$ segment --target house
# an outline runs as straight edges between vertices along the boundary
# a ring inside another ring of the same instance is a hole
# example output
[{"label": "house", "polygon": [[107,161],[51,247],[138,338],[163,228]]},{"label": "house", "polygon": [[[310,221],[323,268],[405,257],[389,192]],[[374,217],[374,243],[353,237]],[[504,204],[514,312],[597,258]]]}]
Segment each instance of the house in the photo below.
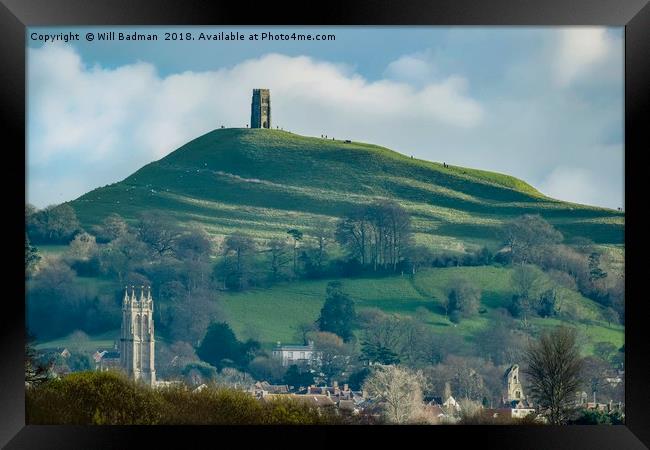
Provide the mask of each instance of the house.
[{"label": "house", "polygon": [[535,408],[525,405],[520,402],[515,407],[510,409],[510,413],[512,418],[521,419],[526,417],[531,414],[535,414],[536,412]]},{"label": "house", "polygon": [[623,379],[619,376],[614,376],[616,377],[611,377],[605,378],[605,381],[609,383],[613,387],[623,382]]},{"label": "house", "polygon": [[98,350],[93,354],[93,358],[95,362],[95,369],[99,371],[116,370],[121,370],[120,357],[120,352],[115,350]]},{"label": "house", "polygon": [[337,402],[337,406],[340,411],[352,414],[359,414],[361,411],[361,409],[354,400],[340,400]]},{"label": "house", "polygon": [[277,342],[277,346],[272,350],[272,357],[281,360],[284,367],[286,367],[294,364],[299,365],[312,365],[316,359],[316,354],[313,341],[309,341],[309,345],[282,345],[281,342]]},{"label": "house", "polygon": [[258,398],[263,398],[269,395],[280,395],[289,393],[289,385],[273,385],[265,381],[261,382],[257,382],[248,390],[251,394]]},{"label": "house", "polygon": [[270,400],[282,398],[286,398],[294,400],[307,405],[319,407],[336,407],[336,404],[329,396],[320,394],[319,395],[309,394],[268,394],[261,398],[264,400]]},{"label": "house", "polygon": [[442,405],[443,407],[449,409],[447,410],[452,409],[458,412],[461,410],[459,403],[450,395],[443,403]]}]

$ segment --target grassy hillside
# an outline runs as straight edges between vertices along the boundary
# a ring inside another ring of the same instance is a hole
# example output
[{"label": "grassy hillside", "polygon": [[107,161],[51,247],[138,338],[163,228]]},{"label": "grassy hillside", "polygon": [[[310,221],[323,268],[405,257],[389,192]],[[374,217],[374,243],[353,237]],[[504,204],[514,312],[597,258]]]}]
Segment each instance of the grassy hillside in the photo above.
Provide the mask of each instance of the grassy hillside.
[{"label": "grassy hillside", "polygon": [[[412,279],[408,275],[376,279],[368,278],[342,280],[346,291],[355,302],[356,309],[379,308],[386,312],[408,315],[417,317],[438,333],[456,333],[471,341],[476,333],[490,325],[489,312],[494,309],[507,306],[512,296],[510,285],[511,269],[488,266],[476,267],[433,268],[421,271]],[[230,322],[239,337],[258,339],[267,344],[278,342],[296,342],[296,326],[303,322],[313,322],[317,318],[324,301],[327,279],[286,284],[267,289],[258,289],[243,293],[228,293],[221,297]],[[576,319],[568,320],[534,318],[531,322],[533,326],[541,329],[563,323],[577,326],[585,341],[584,352],[591,353],[596,342],[610,342],[618,347],[623,344],[624,328],[619,325],[608,325],[602,317],[603,307],[572,290],[561,289],[562,309],[574,311]],[[450,280],[461,276],[470,279],[482,289],[482,304],[486,312],[470,319],[464,319],[456,326],[445,317],[442,305],[444,291]]]},{"label": "grassy hillside", "polygon": [[283,234],[291,227],[298,227],[308,234],[311,229],[332,222],[354,204],[367,203],[379,198],[394,198],[411,213],[419,241],[438,247],[462,249],[473,244],[485,244],[494,239],[497,227],[505,220],[526,213],[539,213],[568,236],[585,236],[601,243],[623,243],[624,215],[616,211],[557,201],[546,197],[524,182],[506,175],[414,159],[379,146],[299,136],[285,131],[258,129],[218,129],[191,141],[162,159],[145,166],[121,182],[96,189],[71,202],[84,226],[96,224],[113,211],[133,221],[142,210],[162,209],[172,213],[181,224],[200,223],[212,234],[227,234],[237,230],[262,238]]},{"label": "grassy hillside", "polygon": [[[475,334],[490,325],[489,312],[500,307],[506,307],[512,295],[510,284],[511,269],[491,266],[474,267],[432,268],[420,271],[413,279],[407,275],[382,278],[362,278],[341,280],[353,300],[358,311],[368,308],[379,308],[386,312],[412,316],[420,319],[436,332],[457,334],[471,342]],[[254,338],[260,340],[267,348],[278,341],[288,343],[297,342],[296,331],[297,324],[315,321],[324,302],[327,280],[287,283],[264,289],[255,289],[242,293],[223,293],[220,298],[229,322],[240,339]],[[624,328],[619,325],[608,325],[602,317],[603,307],[574,291],[561,289],[562,310],[573,310],[576,320],[535,318],[530,323],[538,329],[564,324],[576,325],[584,340],[583,352],[592,354],[594,344],[601,342],[610,342],[618,348],[624,343]],[[486,312],[470,319],[464,319],[456,326],[445,317],[442,307],[444,291],[450,280],[461,276],[470,279],[483,290],[481,303]],[[88,352],[100,347],[111,347],[119,334],[119,330],[96,336],[82,346]],[[53,341],[40,343],[40,348],[80,345],[68,337]],[[156,336],[160,341],[165,336]]]}]

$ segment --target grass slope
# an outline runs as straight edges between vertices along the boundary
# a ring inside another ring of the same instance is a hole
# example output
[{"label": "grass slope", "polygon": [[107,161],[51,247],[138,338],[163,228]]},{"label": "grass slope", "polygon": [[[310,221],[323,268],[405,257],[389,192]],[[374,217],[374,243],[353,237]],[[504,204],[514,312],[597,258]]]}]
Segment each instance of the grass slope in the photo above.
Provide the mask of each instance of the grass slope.
[{"label": "grass slope", "polygon": [[142,210],[160,209],[171,212],[181,224],[200,223],[212,234],[225,234],[240,231],[262,238],[285,234],[287,228],[296,227],[307,233],[324,223],[332,223],[352,206],[383,198],[395,199],[412,214],[418,240],[433,246],[462,248],[466,245],[483,244],[494,239],[496,230],[503,221],[525,213],[541,214],[568,236],[585,236],[602,243],[623,243],[624,214],[617,211],[562,202],[546,197],[521,180],[502,174],[440,164],[411,158],[383,147],[356,142],[352,143],[300,136],[286,131],[258,129],[219,129],[198,137],[162,159],[145,166],[121,182],[96,189],[71,202],[84,226],[96,224],[113,211],[133,221]]},{"label": "grass slope", "polygon": [[[482,304],[487,311],[507,306],[511,298],[510,279],[512,269],[487,266],[476,267],[432,268],[417,273],[414,279],[408,276],[399,276],[383,278],[342,279],[346,291],[354,299],[357,310],[368,308],[379,308],[383,311],[417,317],[440,333],[457,333],[472,342],[475,333],[486,328],[491,323],[488,314],[480,314],[473,318],[464,320],[456,327],[445,317],[442,305],[445,288],[452,279],[462,276],[470,279],[482,288]],[[324,301],[327,280],[293,283],[241,293],[227,293],[221,297],[230,322],[238,336],[258,339],[267,345],[276,342],[296,342],[296,326],[303,322],[313,322],[317,318]],[[574,291],[562,290],[563,308],[573,310],[577,320],[568,320],[533,318],[531,324],[541,329],[563,323],[577,326],[584,339],[584,352],[592,353],[594,344],[605,341],[621,347],[624,337],[624,328],[619,325],[608,325],[602,318],[603,307]]]},{"label": "grass slope", "polygon": [[[490,266],[473,267],[431,268],[420,271],[414,278],[406,275],[381,278],[342,279],[344,288],[354,300],[358,311],[368,308],[379,308],[386,312],[417,317],[438,333],[445,334],[451,333],[458,334],[471,343],[476,333],[490,326],[489,311],[507,306],[511,298],[510,279],[512,269]],[[229,322],[240,339],[254,338],[261,341],[267,349],[278,341],[286,343],[297,342],[296,330],[297,324],[315,321],[324,302],[327,280],[283,283],[266,289],[254,289],[241,293],[226,292],[219,296]],[[531,325],[539,329],[564,324],[577,327],[583,340],[583,351],[587,354],[593,354],[596,342],[610,342],[618,348],[624,343],[624,326],[610,325],[602,318],[603,307],[574,291],[563,289],[561,293],[563,310],[572,309],[576,318],[572,320],[552,318],[532,318]],[[458,277],[464,277],[473,281],[482,291],[481,303],[488,312],[463,321],[456,327],[445,317],[442,305],[445,289],[449,282]],[[91,337],[85,342],[76,341],[69,336],[51,341],[38,343],[38,348],[66,347],[80,346],[83,351],[92,352],[98,348],[111,348],[120,331],[116,330]],[[76,282],[83,286],[95,284],[95,289],[111,292],[114,286],[108,281],[78,277]],[[165,341],[164,336],[157,336],[157,340]]]}]

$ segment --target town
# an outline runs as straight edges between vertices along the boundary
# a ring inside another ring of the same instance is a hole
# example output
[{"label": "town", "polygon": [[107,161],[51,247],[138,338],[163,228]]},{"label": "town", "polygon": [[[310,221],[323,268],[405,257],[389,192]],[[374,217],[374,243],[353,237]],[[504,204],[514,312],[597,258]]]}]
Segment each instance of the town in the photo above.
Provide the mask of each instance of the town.
[{"label": "town", "polygon": [[[261,402],[282,398],[338,414],[364,417],[366,423],[379,423],[385,415],[387,409],[393,412],[393,421],[397,423],[401,421],[431,424],[457,424],[464,418],[464,423],[514,423],[518,420],[524,423],[548,423],[539,407],[526,396],[517,364],[513,364],[503,375],[503,396],[500,404],[477,404],[467,399],[455,399],[447,381],[441,395],[423,395],[406,382],[396,388],[394,380],[384,385],[382,389],[390,388],[404,391],[397,393],[397,399],[387,395],[372,396],[366,389],[352,390],[347,383],[340,386],[336,380],[331,385],[321,384],[300,385],[272,384],[265,380],[257,381],[239,375],[238,371],[227,368],[223,370],[227,376],[229,372],[232,378],[223,384],[227,387],[245,392]],[[125,289],[122,311],[121,338],[111,349],[97,349],[93,355],[94,370],[100,372],[113,371],[123,373],[132,379],[150,387],[163,389],[170,386],[187,384],[193,392],[200,392],[208,387],[208,382],[197,372],[190,374],[185,380],[157,381],[154,361],[155,347],[155,337],[153,317],[153,301],[150,287],[142,286],[138,297],[134,286]],[[313,340],[306,345],[284,345],[280,342],[273,348],[272,357],[284,367],[294,367],[306,370],[315,375],[314,379],[324,381],[326,375],[320,371],[323,355],[315,349]],[[606,403],[596,402],[595,393],[592,402],[586,392],[580,391],[575,400],[574,409],[624,417],[622,404],[610,401]],[[49,368],[50,376],[57,378],[68,375],[70,371],[65,362],[74,355],[68,348],[44,349],[45,356],[54,362]],[[389,365],[378,365],[374,367],[398,380],[400,368]],[[621,377],[607,380],[614,385],[623,382]],[[179,357],[175,354],[172,363]]]}]

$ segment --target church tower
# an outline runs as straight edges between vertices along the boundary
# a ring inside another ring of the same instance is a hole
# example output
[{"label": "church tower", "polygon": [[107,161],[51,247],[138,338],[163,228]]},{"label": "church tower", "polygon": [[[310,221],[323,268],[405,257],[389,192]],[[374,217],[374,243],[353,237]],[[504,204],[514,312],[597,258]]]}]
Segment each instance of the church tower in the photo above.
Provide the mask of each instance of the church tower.
[{"label": "church tower", "polygon": [[251,107],[251,128],[271,128],[271,114],[270,89],[254,89],[253,92]]},{"label": "church tower", "polygon": [[525,397],[523,393],[522,385],[519,376],[519,366],[515,364],[508,369],[506,373],[507,385],[507,402],[519,401],[523,401]]},{"label": "church tower", "polygon": [[153,314],[153,303],[150,287],[141,287],[139,299],[137,296],[135,288],[131,285],[131,293],[126,287],[122,308],[122,317],[120,347],[120,363],[127,375],[136,381],[140,380],[151,386],[156,385],[155,367],[154,363],[155,349]]}]

